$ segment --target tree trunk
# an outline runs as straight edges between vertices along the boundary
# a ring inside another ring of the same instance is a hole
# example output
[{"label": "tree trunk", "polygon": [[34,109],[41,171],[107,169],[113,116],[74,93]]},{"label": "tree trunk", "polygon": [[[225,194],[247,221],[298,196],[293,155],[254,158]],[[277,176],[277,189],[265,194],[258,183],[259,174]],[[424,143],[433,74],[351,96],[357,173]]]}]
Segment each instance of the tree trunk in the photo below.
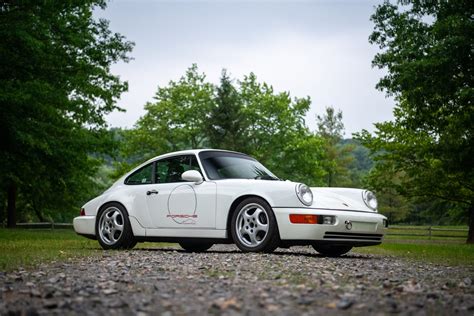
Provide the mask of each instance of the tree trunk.
[{"label": "tree trunk", "polygon": [[16,227],[16,206],[17,190],[17,186],[15,182],[11,181],[8,187],[8,191],[7,193],[8,197],[7,212],[7,226],[8,228],[12,228]]},{"label": "tree trunk", "polygon": [[45,222],[44,217],[41,211],[36,205],[35,203],[32,203],[33,209],[35,213],[38,218],[39,222]]},{"label": "tree trunk", "polygon": [[474,203],[471,203],[469,206],[469,228],[468,237],[466,243],[470,244],[474,244]]}]

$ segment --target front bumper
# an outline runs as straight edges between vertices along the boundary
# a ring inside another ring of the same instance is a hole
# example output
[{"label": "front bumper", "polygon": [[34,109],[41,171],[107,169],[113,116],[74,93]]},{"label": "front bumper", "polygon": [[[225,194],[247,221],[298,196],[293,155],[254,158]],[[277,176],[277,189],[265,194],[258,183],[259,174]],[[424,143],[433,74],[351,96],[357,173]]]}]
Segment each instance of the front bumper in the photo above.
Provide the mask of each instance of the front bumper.
[{"label": "front bumper", "polygon": [[[281,240],[285,241],[298,240],[317,241],[322,243],[364,245],[378,244],[382,242],[385,232],[384,221],[387,218],[379,213],[336,210],[325,210],[302,208],[275,208],[273,210],[277,220]],[[290,222],[289,215],[292,214],[325,215],[336,216],[335,224],[331,225],[319,224],[295,224]],[[350,225],[346,224],[350,221]]]},{"label": "front bumper", "polygon": [[95,236],[95,221],[96,217],[94,216],[80,216],[73,219],[73,226],[76,233],[82,235],[91,236]]}]

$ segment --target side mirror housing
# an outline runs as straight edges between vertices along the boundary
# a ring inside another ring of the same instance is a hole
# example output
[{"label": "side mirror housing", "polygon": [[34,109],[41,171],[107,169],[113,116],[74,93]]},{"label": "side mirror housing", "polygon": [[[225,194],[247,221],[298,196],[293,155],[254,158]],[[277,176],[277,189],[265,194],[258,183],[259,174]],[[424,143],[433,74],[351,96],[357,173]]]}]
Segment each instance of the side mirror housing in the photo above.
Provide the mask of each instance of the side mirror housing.
[{"label": "side mirror housing", "polygon": [[194,182],[196,184],[200,184],[203,182],[203,178],[199,171],[193,170],[188,170],[181,175],[182,180],[190,182]]}]

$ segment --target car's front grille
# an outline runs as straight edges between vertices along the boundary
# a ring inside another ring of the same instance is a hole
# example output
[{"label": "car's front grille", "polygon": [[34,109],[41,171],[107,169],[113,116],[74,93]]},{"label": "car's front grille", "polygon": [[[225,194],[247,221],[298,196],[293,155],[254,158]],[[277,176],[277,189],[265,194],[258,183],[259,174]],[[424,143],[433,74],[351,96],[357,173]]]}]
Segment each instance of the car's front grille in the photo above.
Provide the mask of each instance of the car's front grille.
[{"label": "car's front grille", "polygon": [[342,240],[359,240],[381,242],[383,235],[381,234],[369,234],[357,233],[335,232],[326,232],[323,238],[325,239]]}]

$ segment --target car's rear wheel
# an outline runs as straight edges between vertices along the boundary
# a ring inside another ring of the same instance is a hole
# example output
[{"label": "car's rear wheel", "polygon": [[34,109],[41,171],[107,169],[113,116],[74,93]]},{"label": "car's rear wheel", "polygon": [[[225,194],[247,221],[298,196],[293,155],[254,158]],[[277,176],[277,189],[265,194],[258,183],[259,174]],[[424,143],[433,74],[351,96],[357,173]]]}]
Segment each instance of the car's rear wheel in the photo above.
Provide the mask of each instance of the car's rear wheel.
[{"label": "car's rear wheel", "polygon": [[137,243],[134,237],[126,209],[121,205],[117,203],[108,203],[98,213],[96,224],[96,235],[100,244],[103,249],[132,249]]},{"label": "car's rear wheel", "polygon": [[271,252],[277,248],[280,242],[279,233],[276,219],[272,210],[268,204],[263,199],[252,197],[244,200],[238,205],[232,217],[230,230],[233,240],[239,249],[246,252]]},{"label": "car's rear wheel", "polygon": [[179,244],[185,251],[190,252],[202,252],[207,250],[213,246],[213,243],[200,241],[184,241],[179,243]]},{"label": "car's rear wheel", "polygon": [[328,245],[323,245],[313,244],[312,247],[319,253],[325,256],[332,257],[338,257],[349,252],[352,248],[351,246],[347,246],[333,245],[334,246]]}]

